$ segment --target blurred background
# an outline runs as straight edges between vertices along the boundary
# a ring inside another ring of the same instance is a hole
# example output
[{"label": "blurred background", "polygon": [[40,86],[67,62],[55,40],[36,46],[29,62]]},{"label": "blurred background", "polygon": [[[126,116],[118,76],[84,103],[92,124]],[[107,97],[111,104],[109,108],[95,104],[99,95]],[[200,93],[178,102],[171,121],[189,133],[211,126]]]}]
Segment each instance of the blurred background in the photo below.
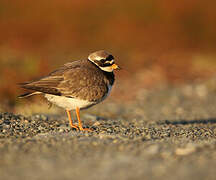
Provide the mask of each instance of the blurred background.
[{"label": "blurred background", "polygon": [[61,1],[57,0],[39,0],[35,1],[17,0],[12,1],[4,0],[0,0],[0,7],[0,111],[13,110],[15,106],[20,103],[15,97],[24,91],[17,86],[17,83],[27,81],[45,75],[66,62],[86,58],[88,54],[94,51],[104,49],[112,53],[116,60],[117,64],[123,67],[123,70],[116,73],[117,79],[116,86],[110,100],[119,101],[130,101],[137,95],[140,89],[152,89],[164,86],[180,86],[184,84],[205,81],[215,77],[216,73],[216,12],[215,14],[216,1],[205,2],[201,0],[183,0],[179,1],[167,0],[135,0],[131,1],[113,0],[65,0]]}]

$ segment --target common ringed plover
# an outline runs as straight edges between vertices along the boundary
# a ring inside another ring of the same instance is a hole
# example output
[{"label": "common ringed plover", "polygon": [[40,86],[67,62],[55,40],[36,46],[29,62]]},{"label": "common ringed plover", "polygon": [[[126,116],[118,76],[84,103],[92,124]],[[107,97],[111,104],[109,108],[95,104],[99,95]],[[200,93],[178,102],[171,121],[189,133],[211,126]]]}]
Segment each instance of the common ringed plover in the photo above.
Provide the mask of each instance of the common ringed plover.
[{"label": "common ringed plover", "polygon": [[[80,117],[80,109],[85,109],[99,103],[105,99],[109,94],[114,83],[115,79],[114,75],[113,70],[120,69],[118,65],[115,64],[114,57],[109,53],[103,50],[102,50],[91,53],[86,60],[82,60],[70,62],[65,64],[61,67],[52,72],[46,76],[34,81],[19,84],[24,89],[32,90],[33,92],[27,93],[18,97],[22,98],[27,97],[34,95],[40,94],[44,95],[47,100],[56,105],[65,109],[66,110],[71,128],[80,129],[81,131],[90,129],[83,128],[82,123]],[[73,124],[70,112],[70,111],[75,109],[78,121],[78,126]]]}]

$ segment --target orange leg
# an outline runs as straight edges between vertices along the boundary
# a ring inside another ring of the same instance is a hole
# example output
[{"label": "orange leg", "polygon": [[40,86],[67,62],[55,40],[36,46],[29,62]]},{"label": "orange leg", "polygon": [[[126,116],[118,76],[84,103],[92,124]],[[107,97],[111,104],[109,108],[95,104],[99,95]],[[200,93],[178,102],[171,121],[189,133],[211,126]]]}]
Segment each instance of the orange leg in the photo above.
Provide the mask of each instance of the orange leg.
[{"label": "orange leg", "polygon": [[76,114],[77,116],[79,129],[82,131],[86,131],[84,130],[89,131],[93,131],[87,128],[83,128],[82,126],[82,123],[80,117],[80,110],[77,106],[76,110]]},{"label": "orange leg", "polygon": [[73,124],[70,112],[69,110],[66,110],[68,117],[71,129],[72,128],[76,128],[74,129],[78,130],[78,127],[74,125]]}]

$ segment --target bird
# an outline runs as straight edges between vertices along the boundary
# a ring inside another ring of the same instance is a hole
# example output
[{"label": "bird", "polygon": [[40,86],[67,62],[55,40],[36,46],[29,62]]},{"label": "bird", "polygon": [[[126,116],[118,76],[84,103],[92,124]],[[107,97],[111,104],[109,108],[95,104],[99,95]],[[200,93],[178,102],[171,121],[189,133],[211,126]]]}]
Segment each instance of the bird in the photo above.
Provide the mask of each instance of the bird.
[{"label": "bird", "polygon": [[[115,76],[113,71],[121,69],[115,62],[113,55],[104,50],[101,50],[90,53],[87,59],[74,61],[65,64],[59,68],[53,71],[46,76],[40,78],[29,82],[19,83],[20,87],[32,91],[21,95],[17,97],[24,98],[29,97],[35,95],[42,95],[52,104],[54,104],[66,110],[69,121],[70,127],[82,131],[91,131],[91,129],[83,128],[82,122],[80,118],[80,110],[89,108],[101,102],[107,98],[111,90],[115,80]],[[73,123],[71,116],[71,111],[75,111],[77,118],[78,122],[78,126]]]}]

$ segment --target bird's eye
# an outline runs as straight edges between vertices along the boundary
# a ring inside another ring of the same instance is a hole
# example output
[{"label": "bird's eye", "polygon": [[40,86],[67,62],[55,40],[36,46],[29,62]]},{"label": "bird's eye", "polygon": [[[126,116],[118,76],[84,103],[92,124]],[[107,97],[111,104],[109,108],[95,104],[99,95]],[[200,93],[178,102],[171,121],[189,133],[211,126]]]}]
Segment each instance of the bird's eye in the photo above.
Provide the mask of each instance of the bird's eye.
[{"label": "bird's eye", "polygon": [[115,58],[111,55],[110,55],[105,59],[108,61],[110,61],[114,59]]}]

